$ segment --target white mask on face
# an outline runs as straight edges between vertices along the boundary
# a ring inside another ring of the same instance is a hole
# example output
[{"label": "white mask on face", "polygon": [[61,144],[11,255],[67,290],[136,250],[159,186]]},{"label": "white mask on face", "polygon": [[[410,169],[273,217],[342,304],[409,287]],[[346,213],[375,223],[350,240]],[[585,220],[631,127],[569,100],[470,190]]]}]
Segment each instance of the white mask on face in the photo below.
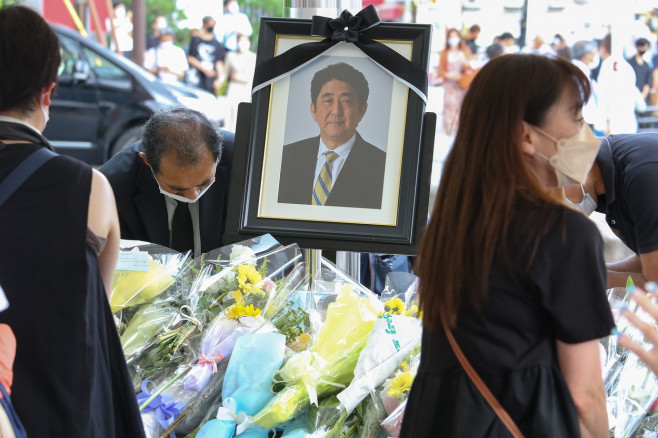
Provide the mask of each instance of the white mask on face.
[{"label": "white mask on face", "polygon": [[459,37],[450,37],[448,40],[448,45],[451,47],[458,47],[461,41]]},{"label": "white mask on face", "polygon": [[588,174],[594,162],[600,147],[600,141],[594,134],[588,124],[584,123],[581,129],[576,135],[569,138],[558,140],[537,127],[533,127],[539,132],[557,144],[557,152],[549,158],[538,152],[534,152],[537,156],[547,161],[554,169],[556,174],[558,187],[563,187],[576,184],[583,184],[586,180]]},{"label": "white mask on face", "polygon": [[572,202],[567,198],[565,198],[568,204],[574,208],[583,212],[586,216],[590,216],[597,208],[597,204],[590,195],[589,193],[585,192],[583,185],[580,185],[582,191],[583,197],[580,203],[576,203]]},{"label": "white mask on face", "polygon": [[158,185],[160,193],[175,200],[179,202],[188,203],[193,203],[197,202],[208,189],[215,183],[215,179],[207,186],[203,189],[195,199],[191,199],[183,196],[174,194],[167,191],[162,188],[159,183],[153,172],[152,173],[157,185]]}]

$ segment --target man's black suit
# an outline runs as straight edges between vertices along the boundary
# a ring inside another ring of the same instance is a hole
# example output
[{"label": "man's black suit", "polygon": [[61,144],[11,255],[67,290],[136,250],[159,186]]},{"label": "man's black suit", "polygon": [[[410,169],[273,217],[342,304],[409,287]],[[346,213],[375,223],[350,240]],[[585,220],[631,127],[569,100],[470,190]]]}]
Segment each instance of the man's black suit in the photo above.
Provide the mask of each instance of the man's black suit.
[{"label": "man's black suit", "polygon": [[[380,149],[364,140],[357,131],[354,145],[340,172],[324,205],[333,206],[381,209],[386,153]],[[283,147],[282,161],[278,197],[278,203],[311,204],[313,188],[315,181],[315,171],[320,143],[320,136],[292,143]]]},{"label": "man's black suit", "polygon": [[[142,240],[166,246],[170,245],[169,238],[168,215],[164,196],[160,192],[152,172],[139,155],[141,142],[137,142],[118,153],[99,169],[108,179],[114,191],[118,212],[122,239]],[[229,192],[230,173],[233,154],[234,133],[222,130],[223,145],[221,159],[216,169],[215,182],[199,200],[199,221],[202,252],[207,252],[222,246],[222,242]]]}]

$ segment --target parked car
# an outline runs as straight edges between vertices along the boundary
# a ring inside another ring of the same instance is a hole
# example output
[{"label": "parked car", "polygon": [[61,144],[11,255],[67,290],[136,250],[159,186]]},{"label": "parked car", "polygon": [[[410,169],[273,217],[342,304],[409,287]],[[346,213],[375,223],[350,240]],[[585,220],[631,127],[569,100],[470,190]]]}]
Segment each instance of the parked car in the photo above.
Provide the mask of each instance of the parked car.
[{"label": "parked car", "polygon": [[68,29],[57,25],[51,25],[59,38],[62,52],[62,65],[58,78],[58,84],[50,109],[50,120],[44,133],[58,152],[73,156],[91,164],[101,164],[118,151],[138,139],[144,122],[156,111],[167,106],[182,105],[201,111],[221,126],[223,119],[223,105],[215,96],[203,90],[182,84],[171,84],[163,82],[131,61]]}]

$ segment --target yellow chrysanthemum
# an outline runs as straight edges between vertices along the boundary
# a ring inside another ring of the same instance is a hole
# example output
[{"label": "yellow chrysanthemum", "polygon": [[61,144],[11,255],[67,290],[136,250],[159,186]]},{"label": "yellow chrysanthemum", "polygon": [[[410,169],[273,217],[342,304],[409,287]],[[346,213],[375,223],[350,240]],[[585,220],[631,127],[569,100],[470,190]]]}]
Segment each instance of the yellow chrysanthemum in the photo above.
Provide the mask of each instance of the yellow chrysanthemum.
[{"label": "yellow chrysanthemum", "polygon": [[237,290],[232,293],[233,298],[235,301],[237,305],[244,305],[245,303],[241,291]]},{"label": "yellow chrysanthemum", "polygon": [[397,398],[405,396],[409,391],[413,382],[413,377],[408,370],[397,374],[390,384],[387,394],[392,397]]},{"label": "yellow chrysanthemum", "polygon": [[414,304],[410,306],[408,310],[405,310],[404,315],[407,316],[419,318],[422,316],[419,314],[419,310],[418,305]]},{"label": "yellow chrysanthemum", "polygon": [[236,278],[241,288],[248,283],[254,285],[262,281],[262,277],[254,267],[250,265],[237,265],[237,273]]},{"label": "yellow chrysanthemum", "polygon": [[385,302],[384,307],[385,312],[394,315],[400,315],[404,312],[405,308],[404,303],[400,298],[394,298]]},{"label": "yellow chrysanthemum", "polygon": [[409,372],[410,368],[408,362],[406,361],[401,361],[399,365],[399,369],[400,369],[404,372]]},{"label": "yellow chrysanthemum", "polygon": [[230,307],[226,310],[226,316],[231,319],[238,319],[243,316],[250,316],[254,317],[260,315],[261,311],[260,309],[254,308],[253,303],[247,306],[237,305],[237,304]]}]

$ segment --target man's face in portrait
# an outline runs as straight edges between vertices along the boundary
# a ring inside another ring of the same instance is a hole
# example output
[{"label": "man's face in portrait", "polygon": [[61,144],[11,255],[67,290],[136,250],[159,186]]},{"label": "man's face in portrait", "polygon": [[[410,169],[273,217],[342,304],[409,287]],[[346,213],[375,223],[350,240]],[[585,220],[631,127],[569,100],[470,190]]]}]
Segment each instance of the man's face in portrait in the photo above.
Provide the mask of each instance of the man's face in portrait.
[{"label": "man's face in portrait", "polygon": [[311,113],[315,121],[319,126],[322,139],[329,149],[334,149],[343,144],[352,137],[367,108],[367,103],[360,105],[356,91],[349,83],[337,80],[331,80],[323,85],[315,103],[311,103]]}]

